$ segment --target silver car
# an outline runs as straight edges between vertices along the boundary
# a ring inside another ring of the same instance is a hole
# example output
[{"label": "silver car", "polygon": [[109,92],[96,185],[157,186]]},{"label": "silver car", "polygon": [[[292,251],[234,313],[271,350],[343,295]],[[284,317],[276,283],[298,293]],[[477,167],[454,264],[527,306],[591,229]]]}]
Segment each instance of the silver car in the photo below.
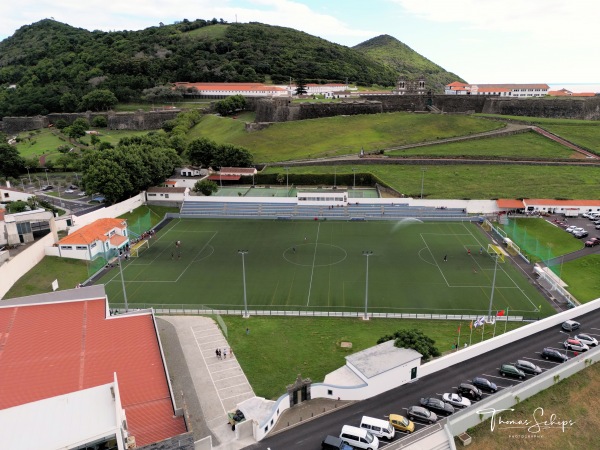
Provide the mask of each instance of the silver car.
[{"label": "silver car", "polygon": [[468,399],[458,394],[454,393],[444,393],[442,397],[444,402],[448,403],[455,407],[464,408],[471,406],[471,401]]},{"label": "silver car", "polygon": [[589,347],[594,347],[598,345],[598,340],[595,338],[587,334],[578,334],[572,339],[576,339],[585,344]]}]

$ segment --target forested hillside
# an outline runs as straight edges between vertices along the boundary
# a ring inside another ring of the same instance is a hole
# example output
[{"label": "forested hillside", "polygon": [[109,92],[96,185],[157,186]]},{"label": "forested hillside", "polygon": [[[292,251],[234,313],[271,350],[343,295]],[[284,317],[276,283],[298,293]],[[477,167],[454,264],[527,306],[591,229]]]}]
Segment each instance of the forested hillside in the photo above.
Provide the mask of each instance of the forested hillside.
[{"label": "forested hillside", "polygon": [[[143,99],[143,90],[179,81],[244,81],[284,83],[301,78],[308,82],[348,82],[366,86],[374,85],[393,86],[398,78],[398,69],[382,59],[376,60],[366,52],[353,49],[292,29],[255,23],[244,24],[199,20],[152,27],[139,31],[92,32],[48,19],[22,27],[15,34],[0,43],[0,117],[45,114],[52,112],[71,112],[93,108],[94,102],[84,101],[86,94],[101,89],[105,101],[98,104],[105,108],[111,101],[128,102]],[[405,57],[412,60],[425,59],[408,48]],[[402,73],[410,73],[412,65],[421,74],[422,65],[406,64]]]},{"label": "forested hillside", "polygon": [[445,85],[455,81],[466,81],[456,75],[446,71],[441,67],[414,51],[410,47],[393,37],[388,35],[381,35],[357,45],[353,48],[362,54],[382,64],[395,70],[400,76],[409,79],[420,75],[424,76],[429,87],[435,92],[442,92]]}]

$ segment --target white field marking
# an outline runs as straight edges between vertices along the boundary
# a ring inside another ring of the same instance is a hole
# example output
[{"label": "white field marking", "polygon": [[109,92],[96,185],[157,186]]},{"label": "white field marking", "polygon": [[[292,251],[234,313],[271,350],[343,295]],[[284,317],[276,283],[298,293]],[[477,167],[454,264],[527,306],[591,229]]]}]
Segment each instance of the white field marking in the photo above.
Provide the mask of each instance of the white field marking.
[{"label": "white field marking", "polygon": [[[225,372],[237,369],[239,368],[239,363],[237,368],[236,366],[231,367],[221,370],[211,372],[215,374]],[[238,376],[242,376],[241,374]],[[213,365],[215,365],[214,363]],[[222,362],[221,363],[222,365]]]},{"label": "white field marking", "polygon": [[433,253],[429,247],[423,235],[423,233],[420,233],[420,235],[428,251],[429,251],[433,261],[435,262],[435,265],[438,269],[448,288],[450,285],[443,272],[441,268],[435,259]]},{"label": "white field marking", "polygon": [[[219,388],[219,390],[228,390],[235,387],[241,386],[245,386],[248,384],[246,383],[241,383],[239,384],[233,385],[225,387]],[[218,380],[221,381],[223,380]]]},{"label": "white field marking", "polygon": [[430,255],[431,253],[428,248],[424,248],[420,250],[419,250],[418,254],[420,259],[424,262],[433,266],[437,266],[437,264],[426,259],[421,255],[422,252],[427,251],[429,251]]},{"label": "white field marking", "polygon": [[[217,234],[217,232],[213,232],[213,235],[208,241],[200,250],[197,254],[198,255],[202,253],[206,247],[207,247]],[[192,264],[194,261],[193,259],[186,267],[175,281],[176,282],[180,281],[179,280],[185,273]]]},{"label": "white field marking", "polygon": [[236,375],[230,377],[220,378],[219,381],[221,381],[234,378],[238,377],[242,377],[242,375],[240,374]]},{"label": "white field marking", "polygon": [[[205,359],[203,353],[202,355],[202,350],[199,342],[195,339],[204,363],[209,374],[210,379],[218,393],[217,385],[216,385],[215,381],[212,376],[212,374]],[[222,400],[220,396],[221,395],[218,395],[223,411],[224,414],[228,414],[225,408]],[[190,327],[192,334],[194,333],[192,327]]]},{"label": "white field marking", "polygon": [[308,306],[310,301],[310,297],[312,288],[312,283],[315,265],[317,249],[318,247],[318,240],[320,229],[320,221],[318,225],[317,236],[315,242],[315,249],[313,257],[313,261],[312,265],[310,281],[309,286],[309,290],[306,307],[307,306]]}]

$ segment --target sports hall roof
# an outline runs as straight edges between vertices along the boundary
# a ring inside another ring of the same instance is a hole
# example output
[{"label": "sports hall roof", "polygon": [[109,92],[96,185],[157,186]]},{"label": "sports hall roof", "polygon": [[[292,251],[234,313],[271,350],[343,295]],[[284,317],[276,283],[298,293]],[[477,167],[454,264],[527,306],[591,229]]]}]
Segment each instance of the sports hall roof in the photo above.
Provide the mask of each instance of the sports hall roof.
[{"label": "sports hall roof", "polygon": [[113,373],[117,373],[122,404],[126,414],[129,434],[135,436],[137,447],[146,445],[187,432],[183,417],[176,417],[153,315],[148,311],[112,316],[108,315],[108,306],[103,286],[88,287],[3,301],[0,305],[0,409],[5,409],[113,382]]},{"label": "sports hall roof", "polygon": [[503,208],[514,209],[520,209],[524,208],[524,205],[522,200],[509,199],[498,199],[496,201],[498,208],[505,209]]}]

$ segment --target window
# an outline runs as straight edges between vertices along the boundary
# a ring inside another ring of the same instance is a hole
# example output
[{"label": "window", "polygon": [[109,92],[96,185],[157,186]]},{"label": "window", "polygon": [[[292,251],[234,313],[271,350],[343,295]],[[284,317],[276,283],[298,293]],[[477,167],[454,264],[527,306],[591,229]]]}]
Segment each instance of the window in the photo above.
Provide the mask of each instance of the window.
[{"label": "window", "polygon": [[76,250],[87,250],[87,246],[76,246]]},{"label": "window", "polygon": [[65,245],[61,246],[61,249],[64,250],[72,250],[72,246],[63,246]]},{"label": "window", "polygon": [[95,242],[91,244],[90,247],[91,248],[97,247],[96,246],[96,242]]}]

